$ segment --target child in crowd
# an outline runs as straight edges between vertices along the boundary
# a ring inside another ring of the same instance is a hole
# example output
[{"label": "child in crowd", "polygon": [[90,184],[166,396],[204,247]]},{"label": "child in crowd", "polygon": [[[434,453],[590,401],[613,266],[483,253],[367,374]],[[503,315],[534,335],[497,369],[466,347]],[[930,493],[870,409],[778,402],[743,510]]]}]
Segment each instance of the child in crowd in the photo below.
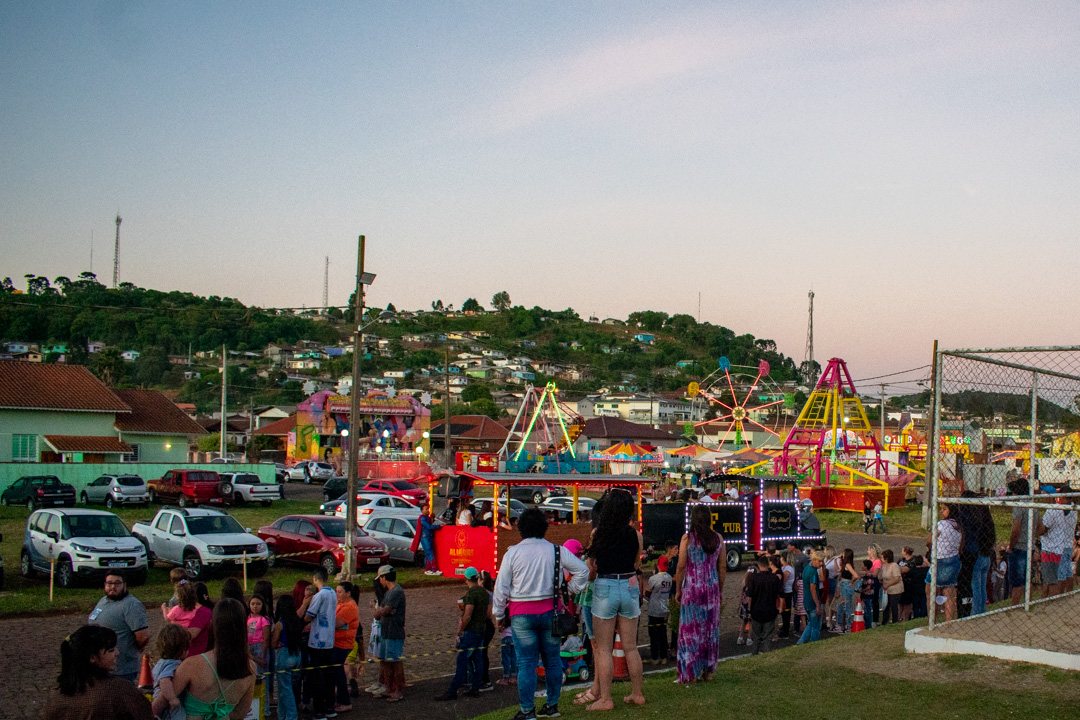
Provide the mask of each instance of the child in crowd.
[{"label": "child in crowd", "polygon": [[752,565],[746,572],[742,586],[740,603],[738,612],[740,621],[739,630],[737,637],[737,645],[745,645],[749,646],[753,644],[753,640],[750,636],[750,605],[748,591],[748,580],[756,568]]},{"label": "child in crowd", "polygon": [[[269,602],[260,595],[256,594],[251,597],[248,602],[249,615],[247,621],[247,629],[249,652],[256,665],[256,678],[263,678],[269,665],[269,657],[272,627],[271,610]],[[264,687],[264,694],[269,692],[268,687]],[[264,697],[264,703],[268,700]]]},{"label": "child in crowd", "polygon": [[186,583],[187,579],[186,571],[181,567],[176,567],[170,570],[169,577],[170,584],[174,587],[174,593],[167,603],[167,607],[170,609],[178,604],[178,598],[175,589],[178,584],[182,583]]},{"label": "child in crowd", "polygon": [[649,579],[645,592],[647,600],[648,630],[652,664],[666,664],[668,657],[667,626],[669,612],[668,603],[673,582],[670,574],[661,568],[658,561],[656,571]]},{"label": "child in crowd", "polygon": [[873,562],[868,559],[862,561],[863,569],[861,577],[861,583],[859,591],[860,597],[863,607],[863,613],[866,630],[873,628],[873,613],[871,609],[877,595],[880,591],[880,581],[872,574]]},{"label": "child in crowd", "polygon": [[517,683],[517,665],[516,650],[509,621],[509,614],[507,614],[506,619],[507,620],[505,629],[501,635],[501,659],[503,674],[498,684],[504,686]]},{"label": "child in crowd", "polygon": [[158,633],[154,654],[159,658],[152,669],[153,685],[153,711],[160,720],[183,720],[186,716],[173,685],[173,677],[186,655],[190,644],[190,635],[187,629],[180,625],[171,623],[164,626]]}]

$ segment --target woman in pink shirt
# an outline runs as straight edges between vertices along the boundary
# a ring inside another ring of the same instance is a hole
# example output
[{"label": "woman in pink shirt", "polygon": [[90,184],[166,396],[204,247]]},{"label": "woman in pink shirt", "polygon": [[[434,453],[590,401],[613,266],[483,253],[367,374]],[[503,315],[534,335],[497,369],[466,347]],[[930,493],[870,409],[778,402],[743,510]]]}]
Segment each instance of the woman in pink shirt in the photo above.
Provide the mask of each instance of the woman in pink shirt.
[{"label": "woman in pink shirt", "polygon": [[168,621],[185,627],[191,636],[191,643],[186,657],[193,657],[206,652],[209,636],[208,629],[211,623],[212,611],[197,603],[197,597],[194,585],[182,579],[175,587],[176,597],[179,604],[169,609],[165,603],[161,605],[163,617]]}]

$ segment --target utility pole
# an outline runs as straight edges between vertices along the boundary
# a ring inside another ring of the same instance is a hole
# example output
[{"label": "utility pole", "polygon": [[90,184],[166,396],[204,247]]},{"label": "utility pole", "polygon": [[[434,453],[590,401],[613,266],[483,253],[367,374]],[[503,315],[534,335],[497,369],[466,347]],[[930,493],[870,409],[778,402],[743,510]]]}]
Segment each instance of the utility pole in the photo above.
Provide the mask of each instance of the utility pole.
[{"label": "utility pole", "polygon": [[112,286],[114,290],[118,287],[119,269],[120,228],[122,222],[122,218],[118,213],[115,219],[116,229],[114,252],[114,262]]},{"label": "utility pole", "polygon": [[365,252],[365,236],[360,235],[358,239],[358,251],[356,285],[354,309],[354,337],[352,383],[350,390],[350,413],[348,435],[349,444],[347,482],[346,540],[342,576],[347,579],[352,577],[356,569],[357,498],[359,441],[358,422],[360,411],[359,383],[361,355],[363,351],[363,319],[365,274],[364,270]]},{"label": "utility pole", "polygon": [[806,347],[804,355],[804,363],[807,369],[806,379],[811,390],[815,389],[817,378],[817,374],[814,368],[814,349],[813,326],[813,308],[815,293],[811,290],[808,294],[809,301],[808,324]]},{"label": "utility pole", "polygon": [[927,435],[927,445],[924,484],[923,505],[921,519],[923,529],[929,529],[934,499],[937,495],[936,480],[936,470],[938,442],[936,426],[938,414],[938,404],[940,399],[938,369],[938,342],[936,339],[933,345],[931,387],[931,401],[929,431]]},{"label": "utility pole", "polygon": [[885,430],[885,384],[881,383],[880,388],[881,393],[880,398],[881,403],[880,408],[880,444],[884,446]]},{"label": "utility pole", "polygon": [[444,377],[445,385],[444,408],[444,454],[446,461],[448,471],[453,472],[454,466],[451,445],[451,431],[450,427],[451,409],[449,374],[449,342],[444,347]]},{"label": "utility pole", "polygon": [[322,295],[323,315],[327,314],[328,310],[328,286],[329,264],[329,258],[327,255],[325,258],[324,281],[323,296]]},{"label": "utility pole", "polygon": [[222,345],[222,353],[221,412],[219,438],[219,455],[223,460],[226,456],[227,406],[227,352],[225,344]]}]

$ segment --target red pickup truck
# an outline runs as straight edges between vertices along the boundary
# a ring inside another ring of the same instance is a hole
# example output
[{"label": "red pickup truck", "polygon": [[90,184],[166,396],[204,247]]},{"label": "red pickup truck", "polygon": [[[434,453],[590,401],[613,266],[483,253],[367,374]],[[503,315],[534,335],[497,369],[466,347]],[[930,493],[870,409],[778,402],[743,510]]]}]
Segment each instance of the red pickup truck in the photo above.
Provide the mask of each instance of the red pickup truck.
[{"label": "red pickup truck", "polygon": [[234,492],[231,482],[221,480],[217,472],[203,470],[179,469],[166,472],[161,478],[147,481],[150,502],[174,503],[182,507],[204,504],[225,505]]}]

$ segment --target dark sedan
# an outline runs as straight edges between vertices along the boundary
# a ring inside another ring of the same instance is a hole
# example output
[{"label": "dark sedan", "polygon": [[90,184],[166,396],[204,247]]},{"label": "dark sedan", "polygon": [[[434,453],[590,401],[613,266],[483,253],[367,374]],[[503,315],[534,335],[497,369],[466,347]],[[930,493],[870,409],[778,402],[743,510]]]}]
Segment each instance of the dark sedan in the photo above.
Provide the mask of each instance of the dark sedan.
[{"label": "dark sedan", "polygon": [[62,483],[56,476],[25,476],[20,478],[0,494],[0,503],[6,506],[17,505],[25,505],[30,511],[43,507],[53,507],[57,506],[74,507],[76,500],[76,493],[73,485]]},{"label": "dark sedan", "polygon": [[[307,565],[321,565],[332,575],[336,574],[344,563],[345,519],[318,515],[290,515],[280,518],[271,525],[260,527],[256,534],[267,543],[269,554],[269,566],[286,561]],[[390,561],[387,546],[371,537],[358,527],[356,535],[357,549],[356,571],[361,572],[366,569],[374,570]]]}]

